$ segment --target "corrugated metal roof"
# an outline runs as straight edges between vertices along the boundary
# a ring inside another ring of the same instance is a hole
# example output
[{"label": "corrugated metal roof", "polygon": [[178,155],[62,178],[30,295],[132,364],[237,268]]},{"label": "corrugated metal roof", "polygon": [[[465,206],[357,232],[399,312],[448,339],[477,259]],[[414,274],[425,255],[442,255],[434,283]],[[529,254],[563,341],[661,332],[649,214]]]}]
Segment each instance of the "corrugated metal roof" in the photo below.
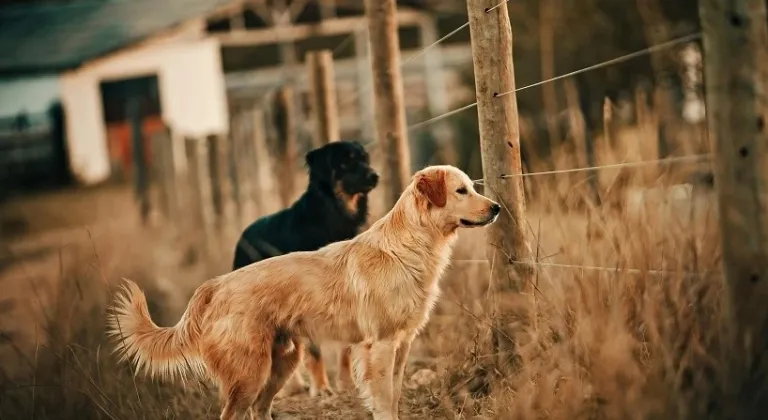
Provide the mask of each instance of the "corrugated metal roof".
[{"label": "corrugated metal roof", "polygon": [[232,0],[94,0],[65,5],[43,4],[4,6],[0,8],[0,73],[11,73],[57,71],[78,66],[84,62],[146,38],[161,30],[169,28],[200,15],[206,14],[234,1]]}]

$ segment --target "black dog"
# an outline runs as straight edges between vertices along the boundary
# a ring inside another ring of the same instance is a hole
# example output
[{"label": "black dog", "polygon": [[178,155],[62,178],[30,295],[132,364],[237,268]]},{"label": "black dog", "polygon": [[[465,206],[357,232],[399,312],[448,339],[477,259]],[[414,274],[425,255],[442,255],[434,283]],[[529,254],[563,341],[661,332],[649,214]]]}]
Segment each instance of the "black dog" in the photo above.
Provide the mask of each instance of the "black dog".
[{"label": "black dog", "polygon": [[[370,166],[369,155],[360,143],[351,141],[331,142],[306,154],[306,163],[309,169],[309,181],[307,189],[299,199],[290,207],[257,220],[242,233],[236,248],[233,265],[234,270],[271,257],[297,251],[312,251],[334,242],[354,238],[366,223],[368,214],[368,193],[378,184],[379,176]],[[324,390],[329,386],[318,345],[312,344],[308,348],[311,357],[306,360],[314,365],[309,367],[315,390]]]}]

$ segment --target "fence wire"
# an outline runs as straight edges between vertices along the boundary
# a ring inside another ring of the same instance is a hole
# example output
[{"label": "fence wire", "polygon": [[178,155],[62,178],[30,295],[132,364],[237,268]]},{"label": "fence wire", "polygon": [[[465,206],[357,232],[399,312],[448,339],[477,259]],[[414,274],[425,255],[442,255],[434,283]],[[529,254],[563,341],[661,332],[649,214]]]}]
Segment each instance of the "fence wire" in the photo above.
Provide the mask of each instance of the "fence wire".
[{"label": "fence wire", "polygon": [[[565,269],[589,271],[596,271],[614,273],[644,274],[660,276],[676,275],[680,275],[693,277],[698,276],[714,274],[721,274],[717,271],[709,271],[695,272],[670,270],[648,269],[612,267],[584,265],[566,264],[559,263],[541,262],[510,261],[511,264]],[[467,264],[474,264],[483,265],[488,264],[488,260],[480,259],[454,259],[450,263]]]},{"label": "fence wire", "polygon": [[[676,157],[672,157],[650,160],[626,162],[588,167],[568,169],[514,174],[504,174],[500,177],[504,179],[519,177],[539,176],[544,175],[563,174],[606,169],[613,169],[639,167],[657,164],[670,164],[682,162],[696,161],[706,161],[711,158],[711,154],[700,154],[694,155]],[[484,183],[484,179],[477,179],[472,182],[482,185]]]},{"label": "fence wire", "polygon": [[[589,66],[581,69],[517,88],[507,92],[494,93],[493,97],[498,98],[527,89],[570,77],[583,73],[616,64],[623,62],[642,56],[650,54],[675,46],[696,40],[702,36],[701,32],[697,32],[659,44],[625,55]],[[413,131],[449,117],[477,106],[477,101],[459,108],[407,127],[409,131]]]}]

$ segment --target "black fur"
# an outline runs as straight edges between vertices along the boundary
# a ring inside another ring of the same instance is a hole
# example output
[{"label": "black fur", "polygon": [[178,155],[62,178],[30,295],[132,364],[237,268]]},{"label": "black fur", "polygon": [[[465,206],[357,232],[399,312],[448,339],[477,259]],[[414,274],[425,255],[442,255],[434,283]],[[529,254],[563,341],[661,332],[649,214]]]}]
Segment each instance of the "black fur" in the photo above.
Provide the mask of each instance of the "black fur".
[{"label": "black fur", "polygon": [[[305,157],[309,172],[309,183],[306,191],[293,205],[274,214],[262,217],[246,228],[237,244],[233,264],[234,270],[277,255],[298,251],[312,251],[334,242],[350,239],[356,235],[367,220],[367,194],[378,184],[378,176],[370,166],[368,154],[359,142],[339,141],[310,151]],[[361,193],[354,211],[350,211],[342,195],[351,195]]]}]

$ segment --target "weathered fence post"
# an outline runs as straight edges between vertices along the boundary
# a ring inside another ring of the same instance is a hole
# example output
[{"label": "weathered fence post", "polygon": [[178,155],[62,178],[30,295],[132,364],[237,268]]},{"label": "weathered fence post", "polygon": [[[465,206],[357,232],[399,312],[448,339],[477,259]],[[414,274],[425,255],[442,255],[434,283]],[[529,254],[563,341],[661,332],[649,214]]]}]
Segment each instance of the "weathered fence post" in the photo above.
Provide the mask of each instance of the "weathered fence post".
[{"label": "weathered fence post", "polygon": [[357,103],[361,134],[363,138],[370,139],[374,138],[374,132],[375,130],[373,122],[374,117],[372,92],[370,88],[372,81],[370,58],[370,48],[368,38],[368,30],[367,28],[356,31],[354,35],[355,49],[355,57],[357,80],[357,90],[358,92]]},{"label": "weathered fence post", "polygon": [[365,10],[368,21],[369,37],[369,46],[371,50],[371,62],[375,102],[374,104],[377,140],[383,147],[385,159],[384,184],[389,188],[385,200],[385,208],[390,208],[396,201],[411,178],[410,154],[406,124],[403,87],[401,71],[398,29],[395,0],[365,0]]},{"label": "weathered fence post", "polygon": [[[426,15],[421,17],[419,25],[421,48],[427,48],[423,55],[423,67],[427,98],[427,107],[430,118],[443,114],[448,111],[448,91],[443,71],[443,53],[440,47],[434,45],[439,39],[439,34],[436,17]],[[434,152],[442,163],[457,164],[458,160],[454,138],[449,122],[443,120],[430,125],[429,133],[434,143]],[[428,162],[431,156],[425,156],[423,146],[410,149],[415,151],[416,157],[411,156],[417,169]]]},{"label": "weathered fence post", "polygon": [[278,209],[282,205],[275,202],[277,197],[273,197],[275,183],[280,184],[280,181],[275,181],[272,158],[270,159],[268,146],[266,140],[266,134],[264,116],[263,111],[259,109],[252,110],[252,159],[251,166],[253,170],[253,187],[252,192],[257,212],[261,215],[267,214]]},{"label": "weathered fence post", "polygon": [[178,213],[178,197],[176,189],[176,181],[177,175],[175,165],[174,148],[172,142],[172,136],[169,126],[165,125],[162,130],[154,135],[152,139],[153,160],[153,164],[155,175],[155,180],[159,185],[160,208],[166,221],[175,221]]},{"label": "weathered fence post", "polygon": [[768,80],[768,29],[766,21],[766,3],[762,0],[701,0],[700,15],[704,32],[706,109],[714,159],[715,185],[718,195],[725,285],[737,353],[734,358],[744,360],[744,367],[754,375],[764,375],[766,366],[756,366],[755,357],[764,356],[768,326],[768,310],[765,306],[768,296],[768,221],[765,216],[768,205],[768,132],[766,128]]},{"label": "weathered fence post", "polygon": [[[539,32],[541,72],[542,80],[548,80],[554,78],[556,69],[555,60],[556,55],[555,50],[555,21],[557,9],[556,3],[552,0],[539,0]],[[558,113],[558,97],[555,83],[546,83],[541,87],[542,91],[542,101],[544,109],[550,149],[553,149],[561,145],[564,140],[561,134],[557,115]]]},{"label": "weathered fence post", "polygon": [[213,236],[214,212],[211,194],[210,176],[208,169],[208,144],[205,140],[193,138],[185,138],[185,144],[187,159],[187,176],[189,184],[187,206],[186,206],[193,215],[190,221],[190,229],[199,231],[200,242],[205,243],[203,251],[210,251],[213,247],[212,240]]},{"label": "weathered fence post", "polygon": [[320,146],[340,139],[340,132],[334,67],[332,54],[331,50],[309,51],[306,57],[307,69],[309,77],[312,111],[315,122],[315,147]]},{"label": "weathered fence post", "polygon": [[[278,95],[276,111],[278,138],[276,144],[276,163],[275,167],[277,176],[281,186],[279,190],[280,197],[283,207],[289,206],[293,197],[295,188],[295,172],[296,166],[295,162],[296,148],[296,108],[294,91],[292,87],[287,85],[282,87]],[[263,113],[259,110],[256,115],[261,119],[263,128]]]},{"label": "weathered fence post", "polygon": [[146,159],[147,155],[145,148],[141,109],[141,102],[137,99],[130,99],[127,108],[128,119],[130,123],[132,136],[131,138],[132,154],[132,168],[136,198],[139,205],[141,220],[143,224],[147,224],[151,210],[149,186],[149,177]]},{"label": "weathered fence post", "polygon": [[226,159],[227,154],[225,141],[224,137],[217,135],[208,135],[206,139],[208,155],[208,169],[210,177],[211,195],[215,219],[217,227],[222,227],[226,211],[225,197],[227,192],[226,179],[227,164]]},{"label": "weathered fence post", "polygon": [[[485,193],[499,202],[503,209],[497,222],[490,226],[487,231],[488,250],[487,257],[492,268],[492,277],[503,293],[513,292],[503,300],[511,302],[516,294],[529,294],[520,301],[526,309],[533,297],[533,269],[530,248],[526,238],[525,201],[522,174],[517,104],[516,99],[512,47],[512,33],[506,3],[500,3],[496,0],[467,0],[476,90],[481,152],[482,156]],[[524,319],[528,317],[528,310],[517,308],[501,315]],[[502,343],[502,337],[498,327],[494,333],[494,343]],[[499,322],[502,326],[508,322]]]},{"label": "weathered fence post", "polygon": [[230,130],[231,142],[230,153],[232,161],[232,173],[231,171],[233,189],[232,193],[236,208],[236,227],[239,229],[244,228],[245,218],[254,216],[250,210],[251,206],[248,206],[248,195],[251,189],[251,181],[248,176],[249,170],[249,166],[252,165],[250,143],[246,138],[243,128],[241,111],[237,111],[230,120]]}]

